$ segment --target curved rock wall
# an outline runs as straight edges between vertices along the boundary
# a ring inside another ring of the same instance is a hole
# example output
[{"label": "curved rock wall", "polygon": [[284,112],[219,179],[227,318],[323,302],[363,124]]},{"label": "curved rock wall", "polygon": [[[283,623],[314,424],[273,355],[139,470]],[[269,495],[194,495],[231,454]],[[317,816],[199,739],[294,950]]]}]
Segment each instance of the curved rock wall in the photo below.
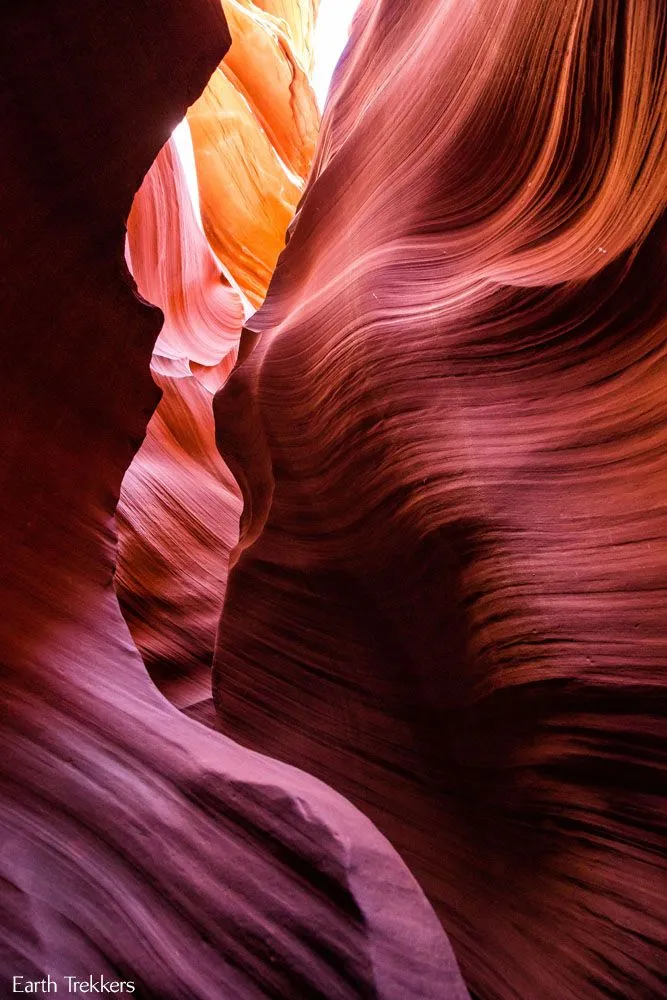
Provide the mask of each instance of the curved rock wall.
[{"label": "curved rock wall", "polygon": [[226,579],[228,553],[238,539],[239,491],[215,448],[211,395],[223,384],[234,363],[243,320],[243,305],[239,294],[224,278],[196,216],[174,138],[162,148],[133,202],[128,224],[127,261],[143,297],[162,308],[166,319],[153,351],[151,371],[163,394],[144,441],[124,478],[118,511],[120,545],[116,585],[126,621],[155,682],[177,704],[210,693],[210,662]]},{"label": "curved rock wall", "polygon": [[[293,768],[262,758],[185,718],[160,695],[149,679],[121,615],[112,582],[116,544],[113,516],[123,477],[160,396],[148,369],[162,318],[136,296],[123,259],[126,217],[144,173],[227,49],[229,37],[217,2],[68,0],[49,6],[23,0],[0,9],[1,208],[3,221],[1,305],[5,324],[2,338],[0,541],[3,571],[0,581],[0,655],[4,709],[0,722],[0,978],[3,996],[14,991],[13,976],[36,982],[49,975],[66,994],[65,976],[134,984],[136,996],[153,1000],[301,998],[463,999],[466,995],[444,934],[412,877],[370,823],[330,789]],[[160,348],[177,347],[168,325]]]},{"label": "curved rock wall", "polygon": [[665,389],[667,126],[665,7],[659,0],[480,1],[380,0],[362,4],[324,116],[312,176],[263,307],[247,324],[236,369],[214,402],[219,448],[243,490],[244,510],[218,638],[214,684],[221,729],[252,747],[305,767],[354,800],[389,836],[425,889],[449,932],[471,989],[485,1000],[648,1000],[663,995],[666,967],[665,762],[667,393]]},{"label": "curved rock wall", "polygon": [[315,6],[312,0],[256,5],[248,0],[223,2],[232,44],[188,117],[199,189],[196,205],[192,204],[183,163],[174,138],[159,154],[135,199],[129,221],[128,262],[143,298],[164,310],[166,321],[153,353],[152,370],[165,395],[123,485],[119,510],[120,553],[116,582],[125,618],[154,680],[173,702],[182,706],[210,695],[210,665],[226,580],[229,549],[237,542],[240,507],[237,487],[215,449],[211,396],[223,383],[235,360],[244,314],[262,301],[313,157],[319,117],[309,79]]},{"label": "curved rock wall", "polygon": [[309,77],[315,5],[313,0],[255,3],[250,0],[224,0],[223,5],[229,24],[233,44],[200,98],[189,111],[188,120],[193,138],[203,224],[213,249],[255,308],[262,302],[311,165],[319,123],[319,113]]}]

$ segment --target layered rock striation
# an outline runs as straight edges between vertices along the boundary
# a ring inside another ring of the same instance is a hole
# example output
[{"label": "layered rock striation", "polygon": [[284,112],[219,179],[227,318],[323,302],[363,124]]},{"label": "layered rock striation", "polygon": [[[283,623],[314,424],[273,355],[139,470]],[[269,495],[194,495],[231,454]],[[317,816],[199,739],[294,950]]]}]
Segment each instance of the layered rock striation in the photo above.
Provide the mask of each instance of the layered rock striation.
[{"label": "layered rock striation", "polygon": [[124,481],[119,508],[120,548],[116,583],[124,614],[153,679],[174,703],[184,706],[211,694],[209,672],[225,585],[229,550],[238,541],[239,493],[216,449],[211,401],[234,364],[244,316],[262,301],[312,161],[320,118],[310,83],[315,6],[312,0],[257,4],[232,0],[223,3],[232,43],[188,117],[154,162],[133,204],[129,221],[127,259],[142,296],[162,309],[166,318],[150,366],[165,395],[148,429],[147,438]]},{"label": "layered rock striation", "polygon": [[325,112],[313,170],[264,305],[247,323],[236,368],[214,403],[219,447],[243,490],[243,514],[218,637],[214,682],[220,727],[242,743],[308,769],[359,804],[400,851],[436,908],[455,946],[468,985],[483,1000],[648,1000],[664,993],[667,925],[665,772],[667,396],[665,392],[667,124],[665,8],[658,0],[479,3],[381,0],[362,3]]},{"label": "layered rock striation", "polygon": [[[0,297],[3,315],[0,440],[2,449],[0,633],[4,710],[0,724],[2,811],[0,815],[0,978],[8,995],[14,977],[133,982],[137,996],[159,1000],[242,998],[464,998],[466,993],[444,934],[414,879],[372,824],[329,788],[294,768],[261,757],[185,718],[152,685],[121,614],[113,583],[116,542],[114,514],[123,478],[160,396],[148,368],[163,316],[138,298],[124,263],[125,221],[144,173],[222,58],[230,41],[220,6],[213,2],[65,0],[60,4],[10,3],[0,11],[1,202],[4,227]],[[181,303],[170,302],[159,356],[214,367],[217,355],[182,318]],[[195,315],[213,311],[223,324],[234,305],[211,288],[191,306]],[[206,254],[196,264],[206,286]]]}]

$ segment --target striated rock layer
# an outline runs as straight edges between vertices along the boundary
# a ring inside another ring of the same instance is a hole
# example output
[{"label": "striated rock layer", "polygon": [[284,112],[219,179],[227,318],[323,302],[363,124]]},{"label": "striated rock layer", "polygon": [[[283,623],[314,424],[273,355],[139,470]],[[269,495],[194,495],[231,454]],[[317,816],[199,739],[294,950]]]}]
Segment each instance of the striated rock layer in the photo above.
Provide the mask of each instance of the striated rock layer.
[{"label": "striated rock layer", "polygon": [[243,320],[243,306],[239,293],[226,282],[197,220],[188,190],[183,166],[173,138],[161,150],[135,198],[128,222],[127,261],[143,297],[162,308],[166,319],[153,351],[151,369],[163,394],[144,441],[123,481],[118,513],[120,543],[116,585],[126,621],[146,663],[162,691],[178,704],[210,692],[210,661],[226,578],[228,552],[238,539],[239,493],[215,446],[212,406],[213,392],[223,384],[234,363]]},{"label": "striated rock layer", "polygon": [[483,1000],[652,1000],[664,994],[667,965],[666,779],[667,445],[665,230],[667,171],[666,9],[662,0],[508,0],[363,1],[328,104],[310,182],[263,308],[248,322],[235,371],[214,402],[220,450],[243,490],[244,510],[219,633],[214,681],[221,728],[244,744],[306,767],[360,804],[397,847],[436,907],[451,937],[470,988]]},{"label": "striated rock layer", "polygon": [[58,4],[8,3],[0,12],[0,121],[4,142],[0,165],[3,226],[1,304],[6,326],[1,343],[1,511],[0,650],[5,708],[0,724],[2,811],[0,815],[0,979],[8,996],[13,976],[61,978],[65,975],[133,981],[137,996],[158,1000],[272,998],[464,998],[466,994],[444,935],[420,891],[393,851],[366,819],[328,788],[290,767],[262,758],[188,720],[161,697],[147,676],[120,612],[112,581],[115,546],[113,514],[123,477],[159,397],[148,368],[162,316],[135,296],[123,261],[124,223],[142,176],[225,52],[229,37],[217,2],[66,0]]},{"label": "striated rock layer", "polygon": [[308,75],[312,67],[312,38],[315,9],[314,0],[254,3],[249,0],[222,0],[232,39],[231,48],[188,115],[194,148],[203,224],[213,249],[255,308],[262,302],[311,165],[319,123],[319,113]]},{"label": "striated rock layer", "polygon": [[144,298],[164,310],[166,321],[153,353],[152,370],[165,395],[123,485],[119,507],[120,548],[116,583],[125,618],[154,680],[173,702],[184,705],[210,694],[210,665],[225,586],[228,552],[238,539],[239,493],[215,447],[211,396],[223,383],[234,362],[244,314],[263,299],[312,160],[319,117],[309,79],[315,7],[313,0],[255,4],[247,0],[222,3],[229,25],[232,44],[201,97],[189,111],[184,140],[192,130],[192,171],[197,171],[202,206],[192,204],[181,154],[174,138],[160,153],[135,198],[128,225],[128,264]]}]

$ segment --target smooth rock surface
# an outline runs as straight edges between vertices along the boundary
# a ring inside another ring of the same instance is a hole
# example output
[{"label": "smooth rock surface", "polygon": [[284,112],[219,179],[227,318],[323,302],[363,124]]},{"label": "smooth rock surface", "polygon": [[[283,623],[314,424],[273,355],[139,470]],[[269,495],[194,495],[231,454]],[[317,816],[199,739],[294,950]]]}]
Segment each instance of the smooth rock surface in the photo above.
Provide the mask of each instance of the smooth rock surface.
[{"label": "smooth rock surface", "polygon": [[313,172],[263,307],[247,324],[236,369],[214,403],[220,450],[243,490],[244,510],[216,650],[215,693],[221,729],[248,746],[304,766],[358,803],[399,850],[443,919],[472,992],[485,1000],[651,1000],[664,995],[667,960],[666,778],[667,392],[665,388],[667,127],[665,7],[661,0],[478,1],[382,0],[362,3],[324,115]]},{"label": "smooth rock surface", "polygon": [[193,140],[203,223],[214,252],[255,308],[262,302],[311,165],[319,124],[319,112],[309,77],[312,61],[312,32],[315,0],[282,0],[257,4],[249,0],[222,0],[233,40],[229,51],[200,98],[187,114]]},{"label": "smooth rock surface", "polygon": [[466,994],[444,934],[416,884],[387,843],[364,817],[329,789],[301,772],[249,752],[184,717],[151,684],[120,612],[112,581],[116,546],[114,513],[123,477],[160,396],[148,370],[162,316],[137,298],[124,263],[125,221],[141,178],[226,51],[229,37],[217,2],[65,0],[57,5],[11,3],[0,12],[0,87],[2,262],[1,516],[0,649],[4,710],[0,724],[0,883],[0,978],[6,995],[13,976],[101,976],[135,982],[137,996],[154,1000],[242,1000],[252,998],[464,998]]},{"label": "smooth rock surface", "polygon": [[165,322],[153,350],[150,370],[164,394],[149,424],[146,438],[124,477],[118,510],[119,555],[115,581],[124,616],[153,679],[174,704],[210,695],[210,668],[217,623],[221,613],[229,552],[237,540],[240,509],[239,490],[216,449],[212,408],[213,393],[223,384],[234,363],[243,320],[242,296],[226,280],[196,217],[176,143],[172,137],[159,153],[135,198],[128,222],[127,261],[142,297],[164,310]]},{"label": "smooth rock surface", "polygon": [[153,679],[174,704],[183,706],[210,696],[210,669],[217,625],[224,597],[229,552],[238,539],[239,491],[215,448],[211,395],[223,384],[234,363],[244,316],[262,301],[313,158],[319,118],[310,82],[315,5],[312,0],[257,4],[244,0],[224,0],[222,6],[229,24],[231,46],[179,131],[160,152],[134,201],[128,228],[127,262],[143,298],[164,310],[166,321],[154,349],[151,368],[164,396],[123,484],[119,508],[119,556],[116,581],[123,612]]}]

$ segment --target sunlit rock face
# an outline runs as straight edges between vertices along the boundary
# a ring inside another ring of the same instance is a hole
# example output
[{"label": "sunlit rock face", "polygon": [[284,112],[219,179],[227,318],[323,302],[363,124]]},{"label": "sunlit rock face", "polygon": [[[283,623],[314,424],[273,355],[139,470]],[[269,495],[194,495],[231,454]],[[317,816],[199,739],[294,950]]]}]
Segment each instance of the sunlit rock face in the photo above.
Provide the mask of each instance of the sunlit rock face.
[{"label": "sunlit rock face", "polygon": [[363,3],[324,118],[313,173],[264,305],[247,323],[237,368],[214,402],[219,445],[243,490],[244,513],[219,632],[214,681],[220,728],[245,744],[307,768],[359,804],[400,850],[450,932],[469,987],[483,1000],[646,1000],[664,995],[667,912],[665,776],[667,391],[665,384],[666,19],[662,0],[532,2],[381,0]]},{"label": "sunlit rock face", "polygon": [[120,554],[116,581],[126,620],[155,681],[172,700],[183,705],[211,694],[208,673],[225,587],[229,549],[238,541],[239,491],[215,448],[211,395],[222,385],[235,360],[244,314],[242,298],[254,307],[262,301],[312,161],[319,117],[308,75],[312,67],[313,1],[223,4],[232,40],[231,47],[189,115],[205,236],[188,192],[184,167],[173,139],[160,153],[135,200],[129,222],[127,261],[143,297],[165,311],[165,323],[155,348],[151,370],[165,394],[124,484],[119,508]]},{"label": "sunlit rock face", "polygon": [[[253,6],[274,17],[274,23],[281,33],[286,36],[293,51],[301,66],[311,73],[313,69],[314,61],[313,43],[316,21],[319,12],[320,0],[258,0]],[[248,10],[252,5],[244,0],[243,6]]]},{"label": "sunlit rock face", "polygon": [[[14,976],[36,981],[52,976],[60,995],[68,992],[65,978],[133,984],[135,996],[152,1000],[263,1000],[267,998],[463,999],[467,996],[442,929],[410,874],[371,823],[331,790],[298,770],[261,757],[190,721],[163,698],[149,679],[120,612],[112,581],[116,544],[113,516],[122,480],[160,396],[148,370],[163,318],[137,297],[124,261],[125,221],[144,174],[227,50],[229,35],[217,2],[63,0],[59,4],[8,3],[0,8],[0,100],[2,240],[0,302],[4,323],[1,344],[0,649],[4,710],[0,719],[0,943],[0,995],[12,995]],[[219,353],[197,330],[195,319],[214,314],[228,336],[236,305],[209,283],[205,253],[191,259],[206,291],[185,303],[174,297],[156,356],[177,366],[184,357],[215,369]],[[174,404],[169,382],[163,424],[178,429],[187,456],[197,453],[183,415],[176,418],[168,407],[188,405],[197,414],[196,377]],[[140,240],[132,245],[132,264],[140,270]]]},{"label": "sunlit rock face", "polygon": [[[115,581],[127,623],[150,671],[162,690],[176,702],[188,701],[192,691],[210,691],[208,672],[226,577],[228,553],[237,540],[240,505],[238,489],[215,447],[211,396],[223,384],[234,362],[243,319],[241,295],[226,282],[198,223],[175,142],[172,138],[159,154],[135,198],[128,224],[127,259],[143,298],[161,307],[166,318],[152,354],[151,370],[163,394],[143,444],[123,482],[118,517],[121,546]],[[197,688],[198,673],[204,688]]]},{"label": "sunlit rock face", "polygon": [[213,250],[256,307],[263,299],[310,168],[319,124],[319,113],[308,75],[312,62],[313,0],[253,3],[248,0],[222,2],[232,35],[232,46],[201,97],[187,113],[194,146],[203,222]]}]

